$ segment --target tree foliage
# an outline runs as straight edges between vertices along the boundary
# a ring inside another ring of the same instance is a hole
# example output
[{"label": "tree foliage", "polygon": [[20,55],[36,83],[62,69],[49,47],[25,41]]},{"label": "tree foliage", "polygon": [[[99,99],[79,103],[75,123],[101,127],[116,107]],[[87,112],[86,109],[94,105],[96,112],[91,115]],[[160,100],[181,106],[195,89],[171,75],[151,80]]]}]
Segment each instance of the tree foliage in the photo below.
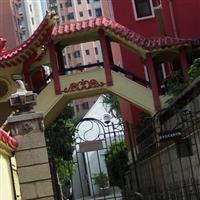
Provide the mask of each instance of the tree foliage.
[{"label": "tree foliage", "polygon": [[110,146],[107,153],[105,155],[105,160],[108,172],[109,179],[111,187],[112,186],[118,186],[123,189],[124,183],[125,172],[128,166],[128,152],[127,147],[124,140],[120,140],[118,141],[113,141],[113,142]]},{"label": "tree foliage", "polygon": [[166,81],[167,93],[167,94],[175,96],[179,94],[187,85],[187,84],[184,80],[184,78],[181,72],[182,71],[174,71],[174,73],[172,77],[168,80]]},{"label": "tree foliage", "polygon": [[190,78],[190,80],[194,80],[195,79],[199,76],[200,76],[200,58],[196,58],[193,62],[193,63],[190,67],[188,73],[188,74]]},{"label": "tree foliage", "polygon": [[120,113],[120,108],[118,98],[116,95],[110,94],[105,94],[107,95],[103,95],[103,104],[106,109],[108,109],[108,111],[113,117],[120,118],[121,114]]},{"label": "tree foliage", "polygon": [[75,168],[74,169],[74,164],[73,160],[65,160],[62,158],[55,158],[55,162],[58,175],[59,175],[59,179],[62,184],[66,183],[70,179],[74,172]]},{"label": "tree foliage", "polygon": [[75,135],[74,137],[75,131],[75,120],[72,119],[74,113],[73,112],[73,107],[69,106],[67,106],[64,110],[49,127],[45,130],[45,134],[47,146],[48,150],[49,158],[54,160],[55,162],[57,171],[60,179],[62,183],[68,179],[72,174],[73,163],[72,159],[72,155],[75,147],[74,145]]}]

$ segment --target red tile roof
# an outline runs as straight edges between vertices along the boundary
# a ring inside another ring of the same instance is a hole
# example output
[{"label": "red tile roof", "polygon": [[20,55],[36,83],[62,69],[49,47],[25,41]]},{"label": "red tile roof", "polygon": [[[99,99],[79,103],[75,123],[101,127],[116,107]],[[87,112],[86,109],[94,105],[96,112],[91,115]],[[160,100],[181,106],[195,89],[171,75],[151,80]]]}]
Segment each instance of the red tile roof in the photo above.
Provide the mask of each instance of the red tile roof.
[{"label": "red tile roof", "polygon": [[14,150],[16,150],[16,149],[18,145],[17,141],[7,133],[7,132],[0,128],[0,141],[1,141],[10,147]]},{"label": "red tile roof", "polygon": [[[45,47],[48,45],[49,41],[51,38],[51,34],[53,27],[54,24],[52,22],[53,16],[54,18],[55,13],[51,12],[52,13],[47,13],[45,17],[39,26],[36,30],[32,35],[31,37],[30,37],[25,41],[21,44],[15,48],[10,50],[3,50],[3,48],[5,45],[5,39],[4,39],[0,37],[0,66],[4,67],[7,66],[11,66],[17,62],[20,62],[25,60],[30,56],[28,55],[34,53],[32,52],[37,52],[37,48]],[[11,63],[11,58],[12,60],[13,63]]]},{"label": "red tile roof", "polygon": [[[86,42],[85,37],[80,34],[85,33],[92,37],[91,40],[98,39],[98,35],[94,36],[89,35],[92,30],[95,34],[99,29],[104,29],[106,33],[110,38],[111,40],[123,43],[128,46],[131,46],[132,49],[137,51],[138,50],[144,54],[150,52],[159,51],[163,49],[172,48],[177,48],[183,46],[200,46],[200,39],[184,39],[169,37],[160,37],[148,38],[141,35],[110,19],[103,17],[87,20],[77,22],[69,24],[64,24],[57,26],[53,26],[53,16],[56,14],[51,12],[46,15],[44,19],[40,25],[30,38],[29,38],[23,43],[17,47],[13,49],[6,51],[4,50],[5,40],[0,37],[0,67],[11,66],[24,61],[29,58],[30,54],[37,51],[42,46],[45,50],[51,38],[57,42],[62,41],[63,43],[66,38],[74,38],[74,42],[78,41],[79,42],[81,41]],[[71,39],[68,43],[70,44]]]},{"label": "red tile roof", "polygon": [[160,49],[166,48],[177,47],[187,45],[200,45],[200,39],[194,39],[196,40],[188,39],[184,39],[169,37],[160,37],[148,38],[141,35],[112,20],[105,17],[101,17],[99,18],[98,18],[87,20],[77,22],[69,24],[64,24],[57,26],[54,27],[52,34],[52,38],[55,39],[57,38],[71,36],[72,34],[76,34],[89,31],[90,30],[94,30],[103,29],[107,32],[108,32],[112,33],[113,39],[114,40],[115,40],[115,36],[125,40],[130,43],[132,43],[137,46],[141,48],[145,51],[157,51]]}]

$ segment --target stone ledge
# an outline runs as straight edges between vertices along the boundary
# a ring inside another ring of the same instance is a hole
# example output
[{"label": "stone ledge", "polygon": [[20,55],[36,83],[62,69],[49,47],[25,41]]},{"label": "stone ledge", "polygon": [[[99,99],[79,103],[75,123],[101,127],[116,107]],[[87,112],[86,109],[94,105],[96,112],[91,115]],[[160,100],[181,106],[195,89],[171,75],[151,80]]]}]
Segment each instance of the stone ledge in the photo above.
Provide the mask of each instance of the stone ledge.
[{"label": "stone ledge", "polygon": [[19,115],[15,115],[8,117],[8,123],[13,123],[21,121],[33,120],[34,119],[42,118],[44,117],[43,113],[39,112],[31,112],[22,114]]}]

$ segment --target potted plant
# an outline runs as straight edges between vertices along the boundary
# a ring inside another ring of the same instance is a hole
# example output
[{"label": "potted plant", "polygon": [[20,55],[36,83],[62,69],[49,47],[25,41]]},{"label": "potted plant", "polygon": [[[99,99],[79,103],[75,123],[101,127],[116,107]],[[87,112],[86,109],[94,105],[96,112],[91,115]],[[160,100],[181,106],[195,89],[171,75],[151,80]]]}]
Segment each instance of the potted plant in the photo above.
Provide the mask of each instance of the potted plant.
[{"label": "potted plant", "polygon": [[100,196],[107,195],[108,195],[109,191],[108,182],[108,178],[107,174],[103,172],[98,172],[100,173],[95,173],[93,177],[95,185],[99,186],[99,194]]}]

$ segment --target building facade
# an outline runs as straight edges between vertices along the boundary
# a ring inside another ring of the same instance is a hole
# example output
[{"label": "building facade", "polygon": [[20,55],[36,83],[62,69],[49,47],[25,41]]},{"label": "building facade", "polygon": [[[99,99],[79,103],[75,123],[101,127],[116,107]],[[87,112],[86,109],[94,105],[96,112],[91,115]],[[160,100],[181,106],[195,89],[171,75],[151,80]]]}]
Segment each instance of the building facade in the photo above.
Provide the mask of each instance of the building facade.
[{"label": "building facade", "polygon": [[[171,37],[182,38],[190,38],[192,39],[200,37],[200,33],[199,22],[198,18],[199,14],[198,11],[200,7],[200,2],[196,0],[189,1],[185,0],[180,1],[170,0],[126,0],[122,1],[118,0],[112,0],[112,7],[114,15],[114,19],[121,24],[138,33],[146,37],[153,38],[165,36]],[[158,85],[158,89],[160,94],[162,93],[163,82],[171,76],[172,72],[180,68],[181,52],[177,52],[175,53],[169,53],[165,55],[165,58],[161,57],[160,58],[156,57],[153,58],[154,65],[156,72],[156,79]],[[149,73],[145,61],[135,54],[122,47],[121,46],[122,63],[123,67],[139,76],[144,78],[148,81],[150,80]],[[141,111],[132,106],[128,103],[122,100],[121,103],[122,110],[122,114],[129,122],[134,121],[138,123],[140,112]],[[188,66],[192,62],[193,58],[199,54],[191,55],[190,50],[186,50]]]}]

